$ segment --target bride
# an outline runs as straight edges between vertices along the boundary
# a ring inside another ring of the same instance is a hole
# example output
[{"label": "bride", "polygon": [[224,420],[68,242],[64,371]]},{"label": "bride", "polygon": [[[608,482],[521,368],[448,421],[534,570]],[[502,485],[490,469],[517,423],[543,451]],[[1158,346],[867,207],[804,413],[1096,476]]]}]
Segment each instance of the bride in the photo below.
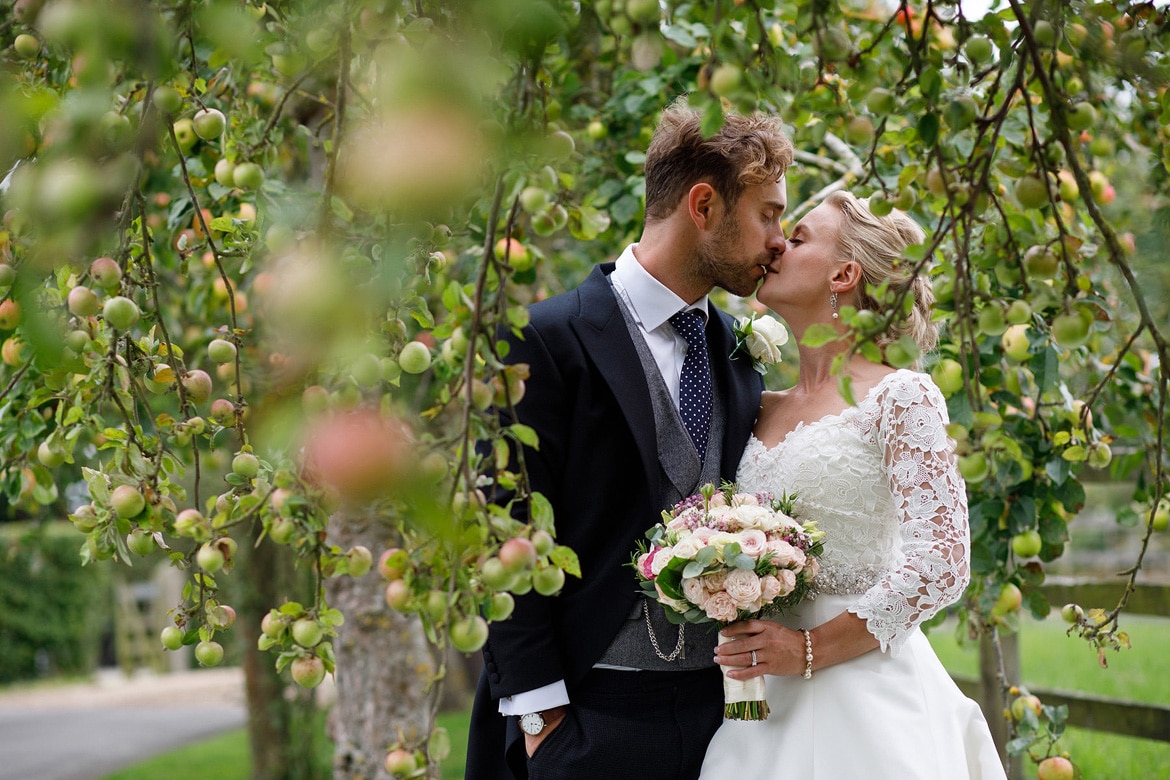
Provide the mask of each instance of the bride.
[{"label": "bride", "polygon": [[[854,354],[840,369],[850,379],[856,406],[841,397],[833,361],[846,350],[844,340],[813,348],[801,345],[799,379],[791,390],[764,394],[755,430],[739,466],[738,483],[742,490],[796,493],[795,511],[803,519],[815,519],[826,537],[816,585],[820,594],[777,620],[752,620],[730,626],[722,633],[738,637],[716,649],[716,660],[737,680],[765,675],[772,715],[766,721],[725,721],[711,742],[702,767],[702,778],[837,780],[854,777],[882,780],[1006,777],[982,712],[952,682],[918,625],[960,598],[969,580],[969,532],[965,491],[945,429],[947,414],[944,398],[926,374],[890,368]],[[926,278],[897,265],[905,246],[923,241],[923,231],[904,213],[875,218],[861,200],[840,191],[800,220],[756,296],[787,321],[798,343],[809,325],[828,322],[844,333],[838,310],[845,306],[882,311],[868,291],[885,282],[913,299],[913,311],[878,340],[879,347],[907,334],[926,352],[938,339],[928,313],[933,297]]]}]

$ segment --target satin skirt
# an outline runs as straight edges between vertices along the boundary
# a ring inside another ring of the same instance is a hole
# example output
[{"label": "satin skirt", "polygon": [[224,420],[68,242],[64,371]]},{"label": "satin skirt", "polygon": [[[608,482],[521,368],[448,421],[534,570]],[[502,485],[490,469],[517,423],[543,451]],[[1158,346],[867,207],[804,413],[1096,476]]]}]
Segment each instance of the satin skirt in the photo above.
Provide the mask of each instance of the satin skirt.
[{"label": "satin skirt", "polygon": [[[708,747],[700,776],[701,780],[844,780],[851,777],[872,780],[1002,780],[1007,777],[978,704],[966,697],[951,680],[923,633],[916,628],[896,657],[877,649],[844,663],[816,671],[812,678],[766,676],[766,685],[771,714],[766,721],[724,721]],[[777,620],[789,628],[812,628],[840,614],[856,601],[857,595],[822,595]]]}]

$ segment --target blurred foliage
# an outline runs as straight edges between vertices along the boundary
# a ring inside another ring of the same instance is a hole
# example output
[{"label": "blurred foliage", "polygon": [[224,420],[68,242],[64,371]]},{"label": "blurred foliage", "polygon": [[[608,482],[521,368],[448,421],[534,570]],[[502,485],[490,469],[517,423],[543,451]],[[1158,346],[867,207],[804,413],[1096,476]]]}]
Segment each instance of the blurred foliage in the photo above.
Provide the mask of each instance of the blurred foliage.
[{"label": "blurred foliage", "polygon": [[[875,213],[898,206],[927,227],[930,244],[907,259],[932,274],[945,340],[932,356],[898,342],[884,356],[893,365],[923,364],[946,394],[970,496],[975,577],[963,610],[973,630],[1013,628],[1017,596],[1034,615],[1050,609],[1034,586],[1062,551],[1089,479],[1124,481],[1134,487],[1117,520],[1145,538],[1162,524],[1166,489],[1168,267],[1165,259],[1170,66],[1165,8],[1140,2],[1012,2],[972,17],[957,3],[549,0],[144,3],[138,0],[4,0],[0,5],[0,170],[6,171],[0,244],[0,490],[23,511],[66,499],[89,562],[162,547],[192,578],[175,620],[183,642],[209,646],[222,625],[217,583],[234,562],[233,529],[257,531],[295,549],[318,575],[313,594],[273,610],[263,643],[309,675],[333,665],[328,640],[344,617],[324,604],[321,577],[362,573],[381,551],[343,550],[329,543],[329,513],[342,503],[377,504],[386,523],[388,602],[419,615],[432,641],[474,650],[488,619],[505,617],[513,593],[554,591],[562,572],[577,574],[575,555],[541,537],[536,563],[502,572],[496,553],[507,540],[555,530],[551,509],[505,461],[510,444],[532,442],[522,422],[502,430],[490,408],[513,404],[524,391],[524,367],[506,367],[496,329],[526,324],[525,304],[569,287],[640,233],[644,151],[661,108],[684,93],[713,130],[728,110],[777,112],[789,126],[799,154],[789,177],[790,225],[834,187],[869,196]],[[1084,613],[1073,628],[1100,651],[1126,642],[1118,624],[1123,602]],[[900,308],[896,295],[881,312],[843,312],[863,352]],[[492,482],[513,490],[519,510],[483,505]],[[790,384],[795,366],[787,360],[770,384]],[[716,296],[736,313],[752,304]]]},{"label": "blurred foliage", "polygon": [[102,634],[108,629],[112,616],[111,570],[97,567],[79,568],[76,558],[76,533],[66,522],[45,524],[11,523],[0,526],[0,653],[4,660],[0,667],[0,684],[52,675],[82,675],[92,672],[97,666]]}]

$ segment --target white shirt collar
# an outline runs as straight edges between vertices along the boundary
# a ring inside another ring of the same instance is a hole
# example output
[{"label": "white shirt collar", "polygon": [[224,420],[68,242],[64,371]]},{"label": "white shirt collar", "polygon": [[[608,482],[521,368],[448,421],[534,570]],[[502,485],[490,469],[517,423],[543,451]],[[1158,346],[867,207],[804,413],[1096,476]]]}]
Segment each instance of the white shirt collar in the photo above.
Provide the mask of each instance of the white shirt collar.
[{"label": "white shirt collar", "polygon": [[652,331],[668,321],[671,316],[685,308],[697,310],[706,320],[708,313],[707,305],[708,297],[704,296],[689,306],[685,301],[655,278],[643,267],[634,254],[635,244],[630,244],[617,259],[611,279],[624,293],[637,318],[646,331]]}]

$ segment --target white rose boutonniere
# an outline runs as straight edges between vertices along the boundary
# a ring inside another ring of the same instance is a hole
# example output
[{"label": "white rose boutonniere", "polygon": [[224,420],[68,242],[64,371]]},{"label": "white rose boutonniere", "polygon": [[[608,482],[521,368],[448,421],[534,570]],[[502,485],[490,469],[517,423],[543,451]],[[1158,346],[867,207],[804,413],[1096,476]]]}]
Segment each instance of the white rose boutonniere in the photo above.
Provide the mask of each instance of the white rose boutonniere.
[{"label": "white rose boutonniere", "polygon": [[780,349],[789,339],[788,331],[780,322],[770,316],[752,316],[739,317],[733,329],[736,340],[736,347],[732,354],[734,356],[742,350],[747,352],[752,358],[754,369],[761,374],[765,374],[769,365],[780,362],[782,358]]}]

